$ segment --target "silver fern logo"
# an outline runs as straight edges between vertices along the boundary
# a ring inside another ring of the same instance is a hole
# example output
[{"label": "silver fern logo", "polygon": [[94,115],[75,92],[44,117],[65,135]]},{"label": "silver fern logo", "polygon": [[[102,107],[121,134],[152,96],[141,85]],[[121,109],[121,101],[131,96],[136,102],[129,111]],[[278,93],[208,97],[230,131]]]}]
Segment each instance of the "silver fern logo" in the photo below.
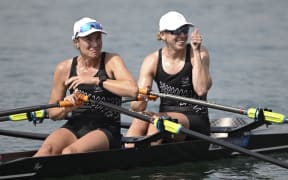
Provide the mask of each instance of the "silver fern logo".
[{"label": "silver fern logo", "polygon": [[191,84],[192,80],[187,76],[181,78],[181,82],[179,83],[181,83],[181,87],[184,87],[182,88],[187,87],[191,87],[192,89],[192,82]]},{"label": "silver fern logo", "polygon": [[191,94],[191,91],[193,90],[187,90],[180,88],[178,88],[168,85],[164,82],[160,81],[159,84],[160,82],[159,90],[160,88],[160,92],[167,94],[171,94],[180,96],[184,96],[186,97]]}]

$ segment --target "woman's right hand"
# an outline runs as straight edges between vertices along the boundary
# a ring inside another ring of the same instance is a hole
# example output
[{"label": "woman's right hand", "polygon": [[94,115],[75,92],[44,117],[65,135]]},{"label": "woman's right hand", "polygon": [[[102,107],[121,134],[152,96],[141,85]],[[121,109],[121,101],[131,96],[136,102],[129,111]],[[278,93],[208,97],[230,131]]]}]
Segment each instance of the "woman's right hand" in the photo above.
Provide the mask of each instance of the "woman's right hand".
[{"label": "woman's right hand", "polygon": [[82,99],[78,99],[80,98],[76,96],[74,92],[73,94],[69,95],[64,98],[64,101],[68,101],[72,103],[74,105],[72,106],[67,106],[63,107],[63,109],[65,112],[66,113],[70,112],[76,109],[84,103]]}]

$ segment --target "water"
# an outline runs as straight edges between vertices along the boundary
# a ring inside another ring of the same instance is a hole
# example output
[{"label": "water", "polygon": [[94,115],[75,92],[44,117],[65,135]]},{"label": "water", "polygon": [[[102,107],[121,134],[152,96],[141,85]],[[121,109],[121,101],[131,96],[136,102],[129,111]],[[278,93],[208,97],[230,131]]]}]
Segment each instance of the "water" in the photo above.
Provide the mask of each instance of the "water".
[{"label": "water", "polygon": [[[255,107],[268,107],[277,112],[288,114],[286,103],[288,97],[286,89],[288,81],[286,67],[288,43],[287,31],[288,27],[288,2],[284,0],[271,1],[267,0],[242,1],[228,0],[215,1],[203,0],[195,0],[191,1],[181,0],[176,1],[170,0],[144,1],[124,0],[120,1],[116,0],[105,1],[49,0],[44,1],[34,0],[1,0],[0,5],[0,32],[1,36],[0,45],[0,76],[1,92],[0,110],[33,105],[44,104],[48,102],[51,87],[53,71],[57,63],[78,54],[71,41],[73,22],[83,16],[93,16],[101,22],[108,34],[104,39],[104,50],[119,53],[136,79],[139,68],[144,56],[162,46],[162,42],[158,42],[155,37],[160,16],[169,10],[177,10],[181,12],[199,28],[204,40],[204,45],[209,49],[211,62],[210,68],[213,79],[213,86],[208,95],[209,100],[221,104],[244,108]],[[237,177],[241,179],[282,179],[288,176],[287,171],[258,161],[249,160],[245,159],[211,162],[203,164],[199,163],[190,165],[175,167],[171,176],[171,170],[163,168],[129,172],[115,172],[121,176],[132,179],[175,179],[225,179]],[[49,133],[63,124],[63,121],[55,122],[46,119],[45,123],[35,126],[27,121],[19,122],[1,122],[1,129],[20,130],[31,132]],[[41,142],[17,138],[0,136],[0,151],[4,152],[28,150],[38,148]],[[215,110],[210,110],[212,119],[229,116],[239,116],[234,114]],[[157,106],[157,102],[148,107],[152,110]],[[123,116],[124,121],[131,121],[130,117]],[[288,157],[283,154],[284,160]]]}]

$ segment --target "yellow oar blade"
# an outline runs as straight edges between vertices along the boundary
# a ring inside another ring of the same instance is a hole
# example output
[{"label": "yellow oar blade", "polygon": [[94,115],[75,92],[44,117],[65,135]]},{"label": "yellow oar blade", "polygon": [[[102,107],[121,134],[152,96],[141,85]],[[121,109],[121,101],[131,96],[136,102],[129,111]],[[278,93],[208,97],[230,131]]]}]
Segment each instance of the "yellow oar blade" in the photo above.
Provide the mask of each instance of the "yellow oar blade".
[{"label": "yellow oar blade", "polygon": [[19,113],[21,114],[10,115],[9,118],[11,121],[18,121],[27,120],[27,116],[26,113]]},{"label": "yellow oar blade", "polygon": [[[20,113],[18,114],[10,115],[9,118],[11,121],[19,121],[28,120],[29,118],[28,116],[27,118],[27,113]],[[42,119],[46,117],[46,113],[45,110],[41,110],[33,112],[35,113],[34,115],[36,119]]]},{"label": "yellow oar blade", "polygon": [[[165,131],[175,134],[179,134],[180,130],[182,126],[183,125],[170,121],[172,120],[163,120],[163,123]],[[154,126],[158,128],[158,126],[160,122],[159,123],[160,119],[161,118],[155,117],[154,120]]]},{"label": "yellow oar blade", "polygon": [[[286,119],[285,115],[279,113],[267,111],[263,110],[265,121],[271,122],[272,123],[276,123],[280,124],[287,123],[286,120]],[[249,108],[247,112],[247,116],[252,119],[255,119],[255,117],[258,117],[259,110],[255,108]]]}]

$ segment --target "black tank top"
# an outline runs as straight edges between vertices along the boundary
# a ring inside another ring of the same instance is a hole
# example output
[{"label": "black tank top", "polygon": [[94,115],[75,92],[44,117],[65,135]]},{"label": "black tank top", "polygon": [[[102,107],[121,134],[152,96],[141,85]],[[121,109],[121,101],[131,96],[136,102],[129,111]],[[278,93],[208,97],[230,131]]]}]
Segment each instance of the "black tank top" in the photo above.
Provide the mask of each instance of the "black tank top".
[{"label": "black tank top", "polygon": [[[72,112],[72,116],[69,119],[82,119],[86,121],[94,121],[93,124],[102,124],[107,122],[111,125],[112,122],[115,125],[119,125],[120,128],[120,113],[113,111],[109,108],[100,105],[96,103],[90,104],[86,103],[84,105]],[[113,104],[121,106],[121,97],[114,94],[102,88],[97,85],[84,84],[80,84],[77,88],[84,94],[88,95],[89,99],[95,100],[96,102],[99,101],[107,102]],[[102,53],[102,54],[99,71],[95,74],[95,77],[103,76],[107,76],[107,74],[105,68],[105,52]],[[76,76],[77,76],[77,69],[76,71],[77,63],[77,57],[78,56],[74,57],[72,62],[71,69],[69,77]],[[73,90],[70,90],[70,93],[73,93]]]},{"label": "black tank top", "polygon": [[[192,82],[192,66],[190,58],[190,53],[191,45],[187,43],[185,62],[184,66],[181,71],[177,73],[172,75],[165,72],[162,65],[162,49],[159,50],[157,69],[155,80],[157,84],[159,92],[162,93],[175,95],[185,97],[193,98],[197,99],[206,100],[206,96],[199,96],[195,93]],[[184,103],[186,102],[172,100],[161,98],[160,103],[159,112],[165,112],[169,111],[180,112],[190,112],[198,114],[199,113],[203,114],[208,113],[207,108],[199,105]]]}]

